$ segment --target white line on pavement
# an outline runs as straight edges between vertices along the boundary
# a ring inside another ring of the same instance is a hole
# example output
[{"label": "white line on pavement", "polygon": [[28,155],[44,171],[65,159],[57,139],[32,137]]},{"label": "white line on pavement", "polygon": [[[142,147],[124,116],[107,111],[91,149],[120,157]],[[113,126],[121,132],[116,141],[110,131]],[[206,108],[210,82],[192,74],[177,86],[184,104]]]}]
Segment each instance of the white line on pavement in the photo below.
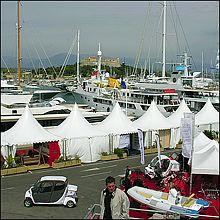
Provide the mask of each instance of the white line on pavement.
[{"label": "white line on pavement", "polygon": [[96,167],[94,168],[93,168],[85,170],[80,171],[80,172],[84,172],[93,171],[100,170],[100,168]]},{"label": "white line on pavement", "polygon": [[16,187],[11,187],[7,188],[1,189],[2,191],[7,190],[9,190],[14,188]]},{"label": "white line on pavement", "polygon": [[87,177],[100,175],[108,173],[111,173],[111,171],[106,171],[108,172],[105,172],[93,174],[82,176],[80,177],[84,178]]},{"label": "white line on pavement", "polygon": [[81,172],[94,171],[107,168],[114,167],[118,165],[112,165],[110,166],[101,167],[99,168],[97,167],[85,170],[79,171]]}]

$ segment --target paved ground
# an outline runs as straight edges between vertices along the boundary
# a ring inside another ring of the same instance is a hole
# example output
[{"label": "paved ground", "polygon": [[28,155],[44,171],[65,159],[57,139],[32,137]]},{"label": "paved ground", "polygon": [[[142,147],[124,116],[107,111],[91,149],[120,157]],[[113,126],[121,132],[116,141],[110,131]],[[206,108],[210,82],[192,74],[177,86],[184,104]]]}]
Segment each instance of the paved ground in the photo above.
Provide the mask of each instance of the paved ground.
[{"label": "paved ground", "polygon": [[[39,170],[32,173],[19,174],[11,176],[6,176],[1,178],[1,219],[82,219],[86,214],[89,207],[95,203],[99,203],[100,192],[105,186],[104,179],[110,175],[116,177],[117,185],[119,185],[120,174],[124,174],[125,168],[128,164],[133,168],[139,168],[143,170],[143,166],[140,165],[140,155],[124,159],[104,162],[100,162],[89,164],[85,164],[80,166],[61,169],[54,169],[52,168],[44,170]],[[35,182],[41,177],[47,175],[64,175],[69,179],[69,183],[78,185],[78,192],[79,200],[76,208],[70,209],[63,206],[35,206],[31,208],[25,208],[23,204],[25,191]],[[145,164],[149,164],[150,160],[157,154],[152,154],[145,157]],[[166,154],[168,154],[173,151],[167,151]]]}]

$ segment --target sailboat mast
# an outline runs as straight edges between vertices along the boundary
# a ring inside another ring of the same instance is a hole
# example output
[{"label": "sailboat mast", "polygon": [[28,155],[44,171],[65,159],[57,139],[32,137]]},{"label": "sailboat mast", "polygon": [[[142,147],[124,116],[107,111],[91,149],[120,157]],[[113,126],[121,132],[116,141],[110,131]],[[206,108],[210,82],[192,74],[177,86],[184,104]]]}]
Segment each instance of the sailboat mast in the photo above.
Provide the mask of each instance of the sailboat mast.
[{"label": "sailboat mast", "polygon": [[165,77],[165,68],[166,62],[165,64],[166,60],[166,50],[165,52],[166,48],[166,5],[167,7],[166,1],[164,1],[163,8],[163,53],[162,68],[162,77]]},{"label": "sailboat mast", "polygon": [[21,58],[22,60],[21,55],[21,27],[20,16],[21,12],[20,8],[21,4],[21,1],[18,1],[17,4],[17,17],[18,15],[17,20],[18,20],[17,27],[17,45],[18,49],[17,47],[18,58],[17,62],[18,76],[18,83],[20,86],[21,82],[21,78],[22,76],[21,69]]},{"label": "sailboat mast", "polygon": [[77,81],[78,85],[80,82],[79,67],[79,61],[80,61],[79,57],[80,47],[79,49],[80,44],[79,43],[80,32],[78,29],[77,36],[77,43],[78,41],[77,48]]}]

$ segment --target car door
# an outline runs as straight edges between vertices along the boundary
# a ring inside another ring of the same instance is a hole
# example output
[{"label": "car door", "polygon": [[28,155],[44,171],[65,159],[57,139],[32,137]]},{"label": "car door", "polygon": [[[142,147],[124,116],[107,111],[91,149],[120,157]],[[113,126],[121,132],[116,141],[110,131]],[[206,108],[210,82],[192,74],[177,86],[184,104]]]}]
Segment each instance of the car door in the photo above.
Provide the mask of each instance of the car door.
[{"label": "car door", "polygon": [[53,189],[53,181],[43,181],[39,183],[36,188],[33,189],[32,192],[35,203],[49,203],[50,201],[51,194]]},{"label": "car door", "polygon": [[55,183],[54,181],[54,186],[53,191],[51,195],[50,202],[53,203],[58,201],[63,195],[66,189],[67,185],[65,182],[61,181],[56,181]]}]

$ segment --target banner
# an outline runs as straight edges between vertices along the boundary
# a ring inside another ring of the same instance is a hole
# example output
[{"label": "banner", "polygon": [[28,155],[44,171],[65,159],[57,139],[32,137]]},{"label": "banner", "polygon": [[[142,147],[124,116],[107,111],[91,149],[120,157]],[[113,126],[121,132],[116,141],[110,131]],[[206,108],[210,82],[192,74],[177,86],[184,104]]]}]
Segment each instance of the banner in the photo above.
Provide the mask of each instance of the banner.
[{"label": "banner", "polygon": [[144,151],[143,135],[143,133],[141,129],[138,129],[138,134],[139,144],[139,148],[141,155],[141,163],[142,165],[145,164]]},{"label": "banner", "polygon": [[160,137],[158,133],[155,133],[156,137],[156,144],[158,152],[158,156],[160,168],[161,168],[161,160],[160,147]]},{"label": "banner", "polygon": [[184,118],[181,119],[181,126],[180,130],[183,142],[182,147],[182,155],[187,158],[191,158],[191,156],[193,148],[193,141],[194,119],[194,114],[192,113],[184,113]]}]

